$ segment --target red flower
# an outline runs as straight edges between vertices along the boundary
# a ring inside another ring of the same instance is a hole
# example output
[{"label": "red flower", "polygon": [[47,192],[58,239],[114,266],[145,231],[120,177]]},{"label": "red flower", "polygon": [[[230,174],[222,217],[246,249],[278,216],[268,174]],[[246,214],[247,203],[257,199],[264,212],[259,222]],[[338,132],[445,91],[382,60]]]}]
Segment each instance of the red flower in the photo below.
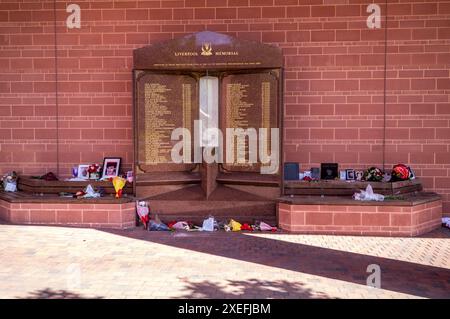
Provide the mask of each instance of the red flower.
[{"label": "red flower", "polygon": [[91,164],[88,168],[88,173],[95,173],[99,171],[99,165],[97,164]]}]

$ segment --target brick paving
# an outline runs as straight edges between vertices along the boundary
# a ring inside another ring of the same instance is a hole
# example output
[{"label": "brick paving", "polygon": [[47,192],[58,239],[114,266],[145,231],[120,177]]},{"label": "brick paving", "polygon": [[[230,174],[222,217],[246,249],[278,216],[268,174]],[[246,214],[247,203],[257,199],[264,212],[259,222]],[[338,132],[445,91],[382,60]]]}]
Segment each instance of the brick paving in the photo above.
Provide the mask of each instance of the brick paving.
[{"label": "brick paving", "polygon": [[[24,226],[1,224],[0,229],[0,298],[450,298],[450,231],[443,228],[417,238],[402,238],[302,235],[275,233],[184,233],[145,232],[141,229],[125,231],[109,231],[90,229],[38,226]],[[367,267],[370,263],[381,267],[381,289],[366,286]]]}]

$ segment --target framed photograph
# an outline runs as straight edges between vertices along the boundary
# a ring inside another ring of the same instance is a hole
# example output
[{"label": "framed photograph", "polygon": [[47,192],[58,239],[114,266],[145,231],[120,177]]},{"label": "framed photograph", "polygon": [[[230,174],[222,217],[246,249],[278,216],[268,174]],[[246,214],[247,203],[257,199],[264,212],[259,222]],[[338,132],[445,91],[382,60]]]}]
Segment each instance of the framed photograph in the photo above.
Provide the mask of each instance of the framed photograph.
[{"label": "framed photograph", "polygon": [[364,172],[359,170],[355,172],[355,174],[356,180],[361,181],[362,181],[364,174]]},{"label": "framed photograph", "polygon": [[346,180],[354,180],[356,179],[356,175],[355,170],[351,169],[347,169],[346,172]]},{"label": "framed photograph", "polygon": [[322,163],[321,166],[321,179],[326,180],[333,180],[339,177],[338,168],[338,164],[336,163]]},{"label": "framed photograph", "polygon": [[89,174],[88,171],[89,165],[87,164],[80,164],[79,166],[78,164],[77,178],[84,179],[88,180],[87,179],[89,178]]},{"label": "framed photograph", "polygon": [[320,178],[320,168],[316,167],[312,167],[311,170],[311,178],[314,180],[319,180]]},{"label": "framed photograph", "polygon": [[103,159],[103,166],[102,175],[101,179],[105,179],[115,177],[119,175],[120,170],[121,158],[117,158],[107,157]]}]

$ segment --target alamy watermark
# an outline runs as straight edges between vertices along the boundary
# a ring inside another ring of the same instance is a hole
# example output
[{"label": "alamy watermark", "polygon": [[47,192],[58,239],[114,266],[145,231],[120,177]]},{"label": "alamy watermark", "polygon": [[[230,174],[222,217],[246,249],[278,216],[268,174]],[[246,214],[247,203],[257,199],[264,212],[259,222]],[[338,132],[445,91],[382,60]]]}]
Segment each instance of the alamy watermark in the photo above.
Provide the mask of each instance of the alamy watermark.
[{"label": "alamy watermark", "polygon": [[379,265],[375,264],[370,264],[369,266],[368,264],[366,271],[367,273],[371,273],[367,278],[366,282],[367,286],[375,288],[381,288],[381,268]]},{"label": "alamy watermark", "polygon": [[236,164],[240,165],[255,164],[261,164],[260,169],[260,174],[274,174],[278,172],[280,147],[279,142],[279,128],[261,128],[257,129],[253,128],[226,128],[225,137],[225,141],[223,132],[218,128],[211,128],[202,129],[202,121],[195,120],[194,123],[194,145],[192,145],[192,135],[190,130],[186,128],[177,128],[172,131],[171,140],[178,142],[171,148],[171,159],[173,163],[201,163],[204,161],[209,164],[216,163]]}]

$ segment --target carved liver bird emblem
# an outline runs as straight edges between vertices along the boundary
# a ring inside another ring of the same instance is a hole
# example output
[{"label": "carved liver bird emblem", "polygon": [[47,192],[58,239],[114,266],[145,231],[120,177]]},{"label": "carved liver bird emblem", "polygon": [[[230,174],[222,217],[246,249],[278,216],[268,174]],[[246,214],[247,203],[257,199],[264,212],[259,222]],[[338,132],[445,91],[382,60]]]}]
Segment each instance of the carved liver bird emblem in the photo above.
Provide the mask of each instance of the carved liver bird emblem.
[{"label": "carved liver bird emblem", "polygon": [[203,43],[202,46],[202,50],[201,55],[205,56],[209,56],[212,55],[212,50],[211,43]]}]

